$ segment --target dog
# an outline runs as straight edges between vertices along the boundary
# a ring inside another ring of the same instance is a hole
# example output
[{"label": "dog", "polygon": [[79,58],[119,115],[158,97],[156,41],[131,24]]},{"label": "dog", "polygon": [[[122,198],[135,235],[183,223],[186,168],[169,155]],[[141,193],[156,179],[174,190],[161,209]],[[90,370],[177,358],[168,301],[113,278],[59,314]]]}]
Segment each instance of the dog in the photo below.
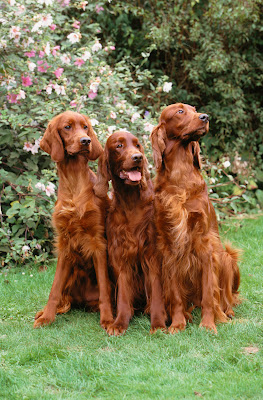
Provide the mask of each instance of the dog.
[{"label": "dog", "polygon": [[201,164],[199,140],[209,131],[209,115],[202,113],[197,113],[195,107],[186,104],[176,103],[165,108],[161,113],[158,125],[154,128],[150,136],[152,144],[154,161],[156,167],[155,196],[156,225],[158,234],[158,248],[163,257],[162,268],[162,278],[165,297],[165,302],[171,321],[169,332],[174,333],[185,328],[187,319],[191,319],[189,307],[201,307],[202,313],[201,326],[217,333],[215,322],[226,322],[228,318],[234,316],[233,306],[238,303],[238,289],[240,281],[240,272],[237,264],[239,252],[228,244],[224,248],[220,240],[215,210],[208,196],[207,187],[201,173]]},{"label": "dog", "polygon": [[108,334],[117,336],[123,334],[127,329],[135,308],[140,309],[145,304],[145,311],[151,313],[151,333],[159,329],[165,329],[165,322],[166,316],[161,285],[160,268],[160,257],[156,249],[156,231],[154,223],[154,194],[153,185],[147,167],[147,162],[143,148],[136,137],[129,132],[123,131],[116,131],[107,140],[103,155],[99,158],[98,178],[95,188],[95,192],[99,197],[104,197],[108,190],[108,183],[111,179],[113,189],[112,196],[112,202],[108,212],[106,223],[106,230],[108,245],[109,264],[113,271],[116,283],[117,299],[117,315],[115,321],[107,330]]},{"label": "dog", "polygon": [[76,112],[67,111],[58,115],[51,120],[40,143],[41,149],[48,153],[56,164],[59,179],[58,194],[53,217],[53,224],[57,235],[56,244],[58,259],[54,280],[46,307],[35,315],[34,328],[52,323],[55,319],[56,314],[67,312],[74,305],[90,306],[94,308],[99,307],[100,313],[100,324],[106,330],[113,321],[111,298],[111,286],[108,275],[107,264],[107,243],[105,237],[105,226],[106,210],[109,205],[107,197],[98,198],[93,191],[97,176],[89,169],[88,161],[97,159],[103,150],[92,128],[89,118]]}]

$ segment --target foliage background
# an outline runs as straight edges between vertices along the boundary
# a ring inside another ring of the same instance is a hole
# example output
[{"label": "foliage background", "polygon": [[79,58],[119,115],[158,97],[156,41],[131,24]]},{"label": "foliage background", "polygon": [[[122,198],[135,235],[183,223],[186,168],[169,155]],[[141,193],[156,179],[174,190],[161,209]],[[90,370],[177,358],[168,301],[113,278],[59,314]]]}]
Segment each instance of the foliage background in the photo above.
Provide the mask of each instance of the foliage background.
[{"label": "foliage background", "polygon": [[45,262],[52,250],[52,234],[50,219],[55,199],[56,171],[50,157],[39,150],[39,140],[50,118],[68,108],[88,114],[102,144],[114,129],[128,129],[138,136],[145,148],[151,172],[154,176],[149,139],[150,130],[157,122],[162,108],[178,101],[195,105],[200,112],[207,112],[210,116],[210,133],[201,141],[204,158],[204,173],[219,219],[229,215],[246,212],[258,212],[263,205],[263,174],[262,165],[263,143],[261,98],[262,76],[262,26],[260,18],[262,14],[262,0],[194,0],[190,1],[146,0],[111,1],[43,0],[3,0],[0,6],[1,31],[0,36],[0,88],[1,110],[0,119],[1,173],[1,209],[0,246],[2,267],[28,261]]}]

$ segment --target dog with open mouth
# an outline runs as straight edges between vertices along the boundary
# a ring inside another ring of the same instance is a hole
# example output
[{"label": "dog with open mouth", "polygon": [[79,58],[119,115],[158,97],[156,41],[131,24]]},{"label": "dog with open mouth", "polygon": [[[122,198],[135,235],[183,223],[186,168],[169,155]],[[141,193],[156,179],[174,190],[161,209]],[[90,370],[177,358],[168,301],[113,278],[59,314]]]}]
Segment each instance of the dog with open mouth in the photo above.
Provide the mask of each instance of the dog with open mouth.
[{"label": "dog with open mouth", "polygon": [[110,136],[106,143],[103,155],[99,158],[99,166],[97,175],[98,179],[94,189],[97,196],[102,197],[106,195],[110,179],[113,188],[111,205],[108,212],[106,223],[106,230],[108,245],[109,264],[113,271],[116,284],[117,302],[117,315],[115,321],[107,330],[108,334],[117,336],[122,334],[127,330],[129,322],[133,315],[136,308],[143,309],[151,314],[151,333],[159,329],[165,329],[165,321],[166,317],[162,293],[160,273],[160,257],[156,249],[156,232],[154,222],[154,193],[153,186],[147,166],[147,162],[142,145],[134,135],[126,131],[117,131]]}]

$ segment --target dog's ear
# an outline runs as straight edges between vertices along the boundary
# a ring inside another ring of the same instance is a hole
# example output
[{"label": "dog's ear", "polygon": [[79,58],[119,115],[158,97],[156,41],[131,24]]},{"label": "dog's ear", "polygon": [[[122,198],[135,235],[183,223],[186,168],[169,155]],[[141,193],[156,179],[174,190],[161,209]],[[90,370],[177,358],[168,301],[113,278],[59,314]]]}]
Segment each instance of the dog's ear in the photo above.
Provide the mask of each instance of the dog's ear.
[{"label": "dog's ear", "polygon": [[64,158],[64,147],[60,136],[58,130],[58,120],[59,116],[55,117],[50,121],[46,130],[43,137],[40,142],[40,148],[44,151],[49,154],[54,162],[59,162],[63,160]]},{"label": "dog's ear", "polygon": [[166,147],[165,140],[166,135],[166,131],[164,123],[159,123],[153,130],[150,136],[151,144],[152,142],[153,155],[154,163],[157,170],[161,167],[162,163],[162,156]]},{"label": "dog's ear", "polygon": [[88,117],[86,117],[87,122],[88,126],[88,135],[90,136],[91,140],[91,150],[88,156],[88,159],[91,160],[95,160],[103,153],[103,149],[93,129],[90,121]]},{"label": "dog's ear", "polygon": [[190,143],[192,144],[193,162],[194,166],[198,169],[201,169],[201,161],[200,150],[200,146],[198,142],[194,142]]},{"label": "dog's ear", "polygon": [[98,163],[97,180],[94,186],[94,190],[95,194],[99,197],[105,197],[107,194],[109,188],[109,184],[108,183],[111,179],[110,168],[109,170],[108,154],[108,150],[105,146],[105,148],[102,154],[99,158]]}]

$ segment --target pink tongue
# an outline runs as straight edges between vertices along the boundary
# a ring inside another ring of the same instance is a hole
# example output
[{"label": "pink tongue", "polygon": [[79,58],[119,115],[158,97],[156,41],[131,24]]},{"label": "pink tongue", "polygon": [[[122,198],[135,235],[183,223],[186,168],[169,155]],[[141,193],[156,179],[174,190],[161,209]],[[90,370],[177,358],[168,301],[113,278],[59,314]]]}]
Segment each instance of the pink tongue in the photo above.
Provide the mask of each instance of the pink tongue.
[{"label": "pink tongue", "polygon": [[127,170],[127,174],[130,180],[133,181],[140,181],[141,179],[141,172],[137,171],[130,171],[128,172]]}]

